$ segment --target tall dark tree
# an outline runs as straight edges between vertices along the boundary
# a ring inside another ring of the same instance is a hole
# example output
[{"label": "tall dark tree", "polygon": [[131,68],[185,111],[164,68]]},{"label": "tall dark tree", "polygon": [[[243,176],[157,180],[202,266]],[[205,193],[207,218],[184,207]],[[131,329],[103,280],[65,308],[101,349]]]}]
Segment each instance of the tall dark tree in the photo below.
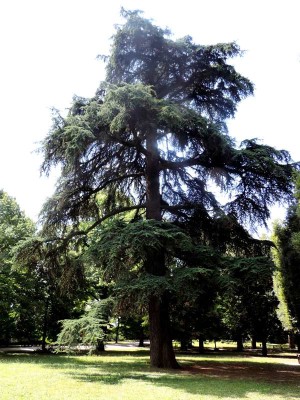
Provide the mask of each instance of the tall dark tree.
[{"label": "tall dark tree", "polygon": [[[117,27],[113,40],[110,56],[105,57],[107,64],[107,78],[92,99],[75,98],[68,116],[63,119],[58,113],[54,118],[53,128],[43,143],[44,160],[42,169],[46,174],[51,167],[60,163],[62,170],[55,194],[43,208],[44,234],[65,236],[61,243],[83,237],[105,221],[129,211],[135,211],[126,236],[124,226],[122,236],[130,245],[137,246],[132,235],[134,224],[140,224],[139,218],[147,218],[144,227],[137,225],[135,232],[144,241],[143,256],[127,269],[132,274],[137,268],[154,283],[174,276],[175,267],[182,265],[177,259],[186,249],[178,241],[186,239],[169,225],[186,221],[196,213],[203,223],[225,213],[242,222],[265,222],[269,216],[269,208],[274,202],[288,200],[292,191],[291,176],[293,169],[288,153],[260,144],[254,139],[245,141],[240,148],[236,148],[233,140],[227,135],[225,120],[234,116],[238,102],[254,91],[250,81],[239,74],[227,60],[242,54],[236,43],[229,43],[204,46],[195,44],[189,36],[176,40],[170,39],[170,32],[156,26],[137,11],[129,12],[122,10],[125,24]],[[166,289],[160,292],[154,289],[147,292],[151,347],[151,365],[158,367],[176,367],[177,363],[173,352],[169,316],[170,291]],[[230,201],[222,207],[208,188],[212,181],[223,191],[230,194]],[[197,256],[197,266],[206,266],[204,251],[202,263]],[[122,272],[118,267],[113,274],[115,281]],[[114,260],[106,258],[103,262],[103,269]],[[122,255],[129,255],[120,241]],[[118,238],[112,234],[115,246]],[[170,253],[174,259],[170,263]],[[104,196],[99,200],[100,192]],[[125,257],[129,264],[131,259]]]}]

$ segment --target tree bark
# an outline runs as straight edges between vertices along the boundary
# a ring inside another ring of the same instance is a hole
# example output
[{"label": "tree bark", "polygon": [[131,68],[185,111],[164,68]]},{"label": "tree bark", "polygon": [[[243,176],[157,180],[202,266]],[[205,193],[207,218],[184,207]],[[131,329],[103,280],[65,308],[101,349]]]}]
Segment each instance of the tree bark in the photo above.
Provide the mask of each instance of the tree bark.
[{"label": "tree bark", "polygon": [[198,352],[201,354],[204,353],[204,340],[202,336],[200,336],[198,340],[199,342]]},{"label": "tree bark", "polygon": [[297,333],[295,335],[295,343],[297,347],[298,352],[300,352],[300,333],[298,330]]},{"label": "tree bark", "polygon": [[295,349],[295,337],[293,332],[289,332],[288,337],[289,348],[291,349]]},{"label": "tree bark", "polygon": [[49,301],[48,296],[45,301],[45,306],[43,318],[42,338],[42,351],[45,352],[46,350],[46,340],[47,336],[48,320],[48,315]]},{"label": "tree bark", "polygon": [[256,338],[255,336],[252,336],[251,341],[251,347],[254,351],[257,347],[257,343]]},{"label": "tree bark", "polygon": [[170,326],[168,304],[168,300],[165,298],[160,299],[155,296],[152,296],[149,303],[150,340],[150,362],[152,366],[160,368],[179,368],[179,365],[176,360],[170,333]]},{"label": "tree bark", "polygon": [[219,350],[217,346],[217,341],[218,340],[214,339],[214,351],[218,351]]},{"label": "tree bark", "polygon": [[[169,314],[169,300],[166,292],[160,297],[152,295],[149,300],[150,345],[150,360],[151,366],[161,368],[180,368],[176,360],[172,342]],[[146,218],[161,221],[162,217],[161,212],[161,198],[159,176],[160,172],[159,153],[157,145],[157,140],[156,131],[148,132],[146,147],[148,152],[146,163]],[[145,266],[147,272],[157,276],[164,276],[166,272],[164,249],[155,251],[149,251]]]},{"label": "tree bark", "polygon": [[139,343],[138,347],[143,347],[145,346],[144,343],[145,336],[144,331],[144,329],[142,325],[142,322],[140,322],[141,326],[140,324],[139,335]]},{"label": "tree bark", "polygon": [[262,356],[267,356],[268,353],[267,348],[267,342],[264,338],[262,341]]},{"label": "tree bark", "polygon": [[138,347],[145,347],[144,340],[144,335],[145,334],[141,333],[139,338],[139,342]]},{"label": "tree bark", "polygon": [[119,333],[120,321],[118,316],[117,318],[117,322],[115,336],[115,342],[117,345],[119,338]]},{"label": "tree bark", "polygon": [[153,219],[159,221],[162,219],[161,210],[161,198],[159,177],[160,173],[159,152],[157,145],[156,132],[152,132],[148,134],[147,141],[147,148],[148,154],[146,162],[146,199],[146,219]]},{"label": "tree bark", "polygon": [[105,347],[104,342],[103,340],[98,340],[97,343],[96,350],[99,352],[103,352],[105,351]]},{"label": "tree bark", "polygon": [[238,352],[242,352],[244,349],[242,336],[239,336],[237,339],[237,350]]},{"label": "tree bark", "polygon": [[180,344],[180,350],[185,351],[189,350],[188,349],[188,341],[184,339],[181,339]]}]

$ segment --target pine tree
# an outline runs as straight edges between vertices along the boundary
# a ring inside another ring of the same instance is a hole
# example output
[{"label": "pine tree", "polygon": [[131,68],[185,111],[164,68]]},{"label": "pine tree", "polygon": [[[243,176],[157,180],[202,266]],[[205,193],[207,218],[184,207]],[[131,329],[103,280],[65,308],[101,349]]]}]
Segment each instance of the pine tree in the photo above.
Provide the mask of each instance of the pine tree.
[{"label": "pine tree", "polygon": [[[129,12],[123,10],[124,24],[116,28],[110,55],[104,58],[107,63],[107,76],[92,99],[75,98],[68,116],[64,119],[58,114],[54,115],[54,127],[43,142],[44,161],[41,169],[47,174],[51,167],[60,163],[62,170],[55,195],[46,204],[43,210],[44,233],[55,238],[59,232],[64,244],[98,230],[98,250],[107,251],[110,243],[114,249],[114,257],[108,252],[102,256],[102,268],[107,268],[115,281],[126,271],[130,274],[137,270],[147,281],[146,290],[149,316],[152,366],[177,368],[172,343],[169,315],[170,292],[169,281],[182,266],[191,266],[191,256],[184,260],[185,253],[195,251],[188,246],[188,236],[179,228],[196,215],[207,232],[211,220],[226,214],[236,221],[265,223],[269,215],[269,208],[274,202],[288,200],[292,191],[291,175],[294,168],[287,152],[276,150],[253,139],[245,141],[238,149],[226,131],[226,119],[234,116],[238,102],[253,92],[253,84],[238,73],[228,60],[242,53],[237,44],[228,43],[205,46],[195,44],[189,36],[176,40],[170,39],[170,32],[156,26],[137,11]],[[222,207],[208,187],[213,182],[232,198]],[[133,211],[131,222],[123,221],[120,227],[107,225],[102,234],[99,228],[108,221]],[[193,265],[209,269],[213,255],[199,251]],[[136,257],[138,247],[142,255]],[[118,259],[124,269],[118,267]]]}]

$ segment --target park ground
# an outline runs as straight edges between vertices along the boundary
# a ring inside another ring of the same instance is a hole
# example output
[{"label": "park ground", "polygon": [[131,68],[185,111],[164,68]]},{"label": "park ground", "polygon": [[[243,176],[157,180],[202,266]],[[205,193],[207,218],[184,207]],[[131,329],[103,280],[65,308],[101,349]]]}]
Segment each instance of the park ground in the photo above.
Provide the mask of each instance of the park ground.
[{"label": "park ground", "polygon": [[124,400],[172,400],[273,400],[300,399],[300,366],[297,361],[296,352],[273,349],[268,357],[263,357],[257,352],[246,351],[238,354],[225,348],[217,352],[209,351],[201,355],[192,352],[182,353],[177,351],[177,357],[182,368],[178,370],[161,370],[149,367],[149,349],[139,349],[131,344],[117,346],[109,345],[104,353],[99,355],[43,355],[33,351],[19,352],[7,352],[0,348],[0,376],[1,400],[25,399],[30,400],[62,400],[66,399],[79,400],[93,399]]}]

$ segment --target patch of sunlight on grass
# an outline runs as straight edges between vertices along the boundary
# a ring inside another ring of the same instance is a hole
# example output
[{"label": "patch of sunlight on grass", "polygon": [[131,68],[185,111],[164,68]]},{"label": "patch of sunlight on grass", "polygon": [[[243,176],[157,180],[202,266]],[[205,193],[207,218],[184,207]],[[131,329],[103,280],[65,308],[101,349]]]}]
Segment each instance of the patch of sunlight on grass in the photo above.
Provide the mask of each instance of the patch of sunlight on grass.
[{"label": "patch of sunlight on grass", "polygon": [[273,356],[271,357],[266,357],[246,355],[237,355],[201,354],[201,358],[196,354],[190,354],[186,355],[179,355],[177,358],[182,365],[191,365],[200,360],[203,361],[213,361],[217,363],[231,362],[234,363],[249,363],[254,364],[252,363],[259,364],[263,363],[266,364],[277,364],[294,365],[298,365],[298,362],[296,356],[292,358],[286,358]]}]

